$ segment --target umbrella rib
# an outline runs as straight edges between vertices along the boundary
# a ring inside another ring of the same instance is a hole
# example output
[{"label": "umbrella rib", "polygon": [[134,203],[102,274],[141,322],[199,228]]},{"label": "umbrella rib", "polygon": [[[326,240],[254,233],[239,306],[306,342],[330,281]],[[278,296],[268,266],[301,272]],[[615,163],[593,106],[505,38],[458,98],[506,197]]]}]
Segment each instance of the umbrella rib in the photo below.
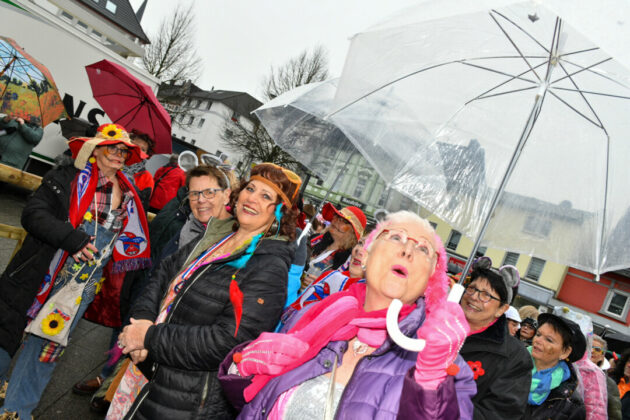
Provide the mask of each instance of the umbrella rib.
[{"label": "umbrella rib", "polygon": [[490,16],[497,25],[501,31],[512,45],[519,55],[525,62],[530,69],[535,75],[539,82],[542,81],[540,77],[532,67],[528,60],[525,57],[516,44],[508,34],[507,32],[498,21],[492,13],[493,12],[498,14],[503,17],[510,22],[512,22],[494,10],[490,14]]},{"label": "umbrella rib", "polygon": [[[536,83],[536,81],[529,79],[521,77],[520,76],[526,73],[528,73],[532,70],[528,70],[516,76],[502,71],[474,64],[466,62],[467,61],[458,61],[462,64],[474,67],[491,72],[503,75],[509,77],[513,79],[517,79],[531,83]],[[539,67],[541,65],[539,65],[535,67]],[[544,64],[547,62],[543,63]]]},{"label": "umbrella rib", "polygon": [[[599,73],[591,71],[590,69],[600,64],[602,64],[608,61],[612,60],[612,57],[609,57],[605,59],[595,63],[586,67],[584,67],[568,61],[567,62],[580,68],[578,71],[569,74],[551,82],[552,83],[556,83],[561,81],[565,79],[580,73],[584,71],[590,71],[594,74],[599,74]],[[601,76],[604,77],[606,76]],[[613,79],[608,79],[611,80]]]},{"label": "umbrella rib", "polygon": [[[478,99],[485,97],[486,94],[491,92],[496,89],[506,84],[528,72],[529,72],[529,70],[525,70],[527,71],[521,73],[516,76],[512,76],[507,80],[487,90],[476,97],[466,102],[466,105],[475,100]],[[544,62],[535,67],[539,67],[545,64],[545,62]]]},{"label": "umbrella rib", "polygon": [[458,63],[463,63],[460,59],[447,62],[433,65],[407,74],[399,77],[378,87],[377,87],[355,99],[335,110],[324,116],[322,119],[326,120],[356,103],[373,94],[378,91],[383,89],[400,81],[425,71],[433,69],[451,64]]},{"label": "umbrella rib", "polygon": [[472,99],[465,103],[465,105],[467,105],[472,102],[476,100],[485,99],[504,95],[528,90],[536,89],[539,87],[537,86],[531,86],[529,87],[511,90],[509,91],[501,92],[489,95],[480,95],[477,97]]},{"label": "umbrella rib", "polygon": [[118,121],[120,121],[129,114],[135,110],[136,110],[136,113],[133,115],[132,120],[133,120],[139,111],[140,106],[141,108],[141,103],[139,103],[134,106],[134,107],[131,108],[125,113],[114,121],[112,122],[114,123],[118,123]]},{"label": "umbrella rib", "polygon": [[609,94],[600,92],[588,91],[580,89],[575,89],[560,87],[554,86],[553,89],[558,90],[568,91],[575,92],[580,92],[585,94],[589,94],[603,96],[614,98],[623,99],[630,99],[630,96],[626,96]]},{"label": "umbrella rib", "polygon": [[581,53],[595,51],[601,49],[598,47],[595,47],[586,49],[582,50],[579,50],[562,54],[559,55],[559,57],[565,57],[569,55],[579,54]]},{"label": "umbrella rib", "polygon": [[510,19],[506,16],[494,9],[491,11],[493,12],[500,16],[507,21],[517,28],[533,41],[541,47],[545,52],[549,53],[551,51],[550,50],[546,48],[544,44],[543,44],[534,37],[528,32],[519,25],[512,20]]},{"label": "umbrella rib", "polygon": [[604,131],[604,132],[608,133],[598,115],[588,100],[581,91],[579,87],[575,81],[570,75],[569,77],[569,72],[568,72],[560,61],[558,63],[564,72],[568,75],[569,79],[573,85],[577,90],[579,94],[582,98],[597,120],[600,125]]},{"label": "umbrella rib", "polygon": [[571,105],[566,101],[560,97],[554,92],[551,90],[546,90],[557,99],[568,107],[579,115],[586,119],[588,121],[592,123],[592,124],[605,131],[605,128],[601,125],[597,124],[596,122],[592,120],[584,114]]},{"label": "umbrella rib", "polygon": [[[41,105],[40,94],[39,94],[37,89],[36,88],[35,93],[37,97],[37,105],[39,109],[40,113],[40,117],[42,121],[42,125],[43,127],[45,122],[44,119],[43,120],[44,114]],[[37,81],[29,76],[31,75],[27,73],[27,75],[31,81],[37,82]]]}]

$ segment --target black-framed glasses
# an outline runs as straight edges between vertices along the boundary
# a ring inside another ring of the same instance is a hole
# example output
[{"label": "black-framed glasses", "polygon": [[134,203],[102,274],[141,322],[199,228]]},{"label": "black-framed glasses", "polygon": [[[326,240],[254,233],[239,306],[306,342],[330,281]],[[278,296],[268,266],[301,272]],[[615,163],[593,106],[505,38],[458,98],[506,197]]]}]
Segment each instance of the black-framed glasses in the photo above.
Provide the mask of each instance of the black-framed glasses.
[{"label": "black-framed glasses", "polygon": [[469,296],[474,296],[475,293],[478,293],[478,298],[481,302],[486,303],[490,302],[490,300],[496,300],[500,302],[502,301],[500,299],[493,296],[489,293],[485,291],[480,290],[473,286],[469,285],[470,286],[467,286],[465,290],[465,294]]},{"label": "black-framed glasses", "polygon": [[106,147],[109,154],[112,155],[116,155],[125,158],[127,158],[129,154],[129,150],[128,148],[124,148],[118,147],[115,145],[107,145]]},{"label": "black-framed glasses", "polygon": [[190,201],[197,201],[202,194],[205,199],[213,199],[216,195],[217,192],[224,191],[224,189],[220,188],[210,188],[200,191],[189,191],[188,193],[188,197]]}]

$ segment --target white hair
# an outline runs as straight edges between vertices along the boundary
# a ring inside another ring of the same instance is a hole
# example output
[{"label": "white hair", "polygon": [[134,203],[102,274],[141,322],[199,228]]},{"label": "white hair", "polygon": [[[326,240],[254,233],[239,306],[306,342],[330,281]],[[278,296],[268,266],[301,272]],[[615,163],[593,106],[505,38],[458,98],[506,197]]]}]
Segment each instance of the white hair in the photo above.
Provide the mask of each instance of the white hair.
[{"label": "white hair", "polygon": [[435,230],[428,221],[417,214],[406,210],[402,210],[394,213],[389,213],[382,222],[380,222],[370,234],[366,240],[365,248],[369,251],[375,238],[379,236],[382,232],[388,226],[395,223],[413,223],[421,226],[432,234],[435,234]]}]

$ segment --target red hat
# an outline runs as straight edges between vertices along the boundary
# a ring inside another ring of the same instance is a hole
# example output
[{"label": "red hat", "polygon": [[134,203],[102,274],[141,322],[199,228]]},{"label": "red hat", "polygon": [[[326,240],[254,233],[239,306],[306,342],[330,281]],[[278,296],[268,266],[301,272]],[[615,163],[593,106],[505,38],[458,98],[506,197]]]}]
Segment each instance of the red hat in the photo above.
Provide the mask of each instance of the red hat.
[{"label": "red hat", "polygon": [[123,127],[117,124],[103,124],[97,130],[96,136],[92,138],[78,137],[74,137],[69,140],[68,145],[71,150],[73,159],[75,159],[75,167],[82,170],[96,147],[118,144],[123,144],[127,146],[130,153],[125,161],[125,165],[131,165],[139,162],[149,157],[143,153],[139,147],[130,142],[129,136]]},{"label": "red hat", "polygon": [[326,203],[323,208],[321,213],[323,218],[328,221],[331,221],[335,215],[349,222],[352,226],[358,241],[362,236],[367,223],[367,219],[364,213],[357,207],[353,206],[345,207],[338,211],[331,203]]}]

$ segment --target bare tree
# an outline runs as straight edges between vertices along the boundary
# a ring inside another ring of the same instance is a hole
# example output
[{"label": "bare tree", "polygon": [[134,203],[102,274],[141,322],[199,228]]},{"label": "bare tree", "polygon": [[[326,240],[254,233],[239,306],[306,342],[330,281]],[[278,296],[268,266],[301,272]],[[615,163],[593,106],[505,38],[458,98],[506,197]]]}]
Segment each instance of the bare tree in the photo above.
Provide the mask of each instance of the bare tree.
[{"label": "bare tree", "polygon": [[264,81],[264,88],[263,95],[265,99],[270,100],[294,88],[306,84],[326,80],[328,77],[328,52],[322,45],[314,47],[310,52],[307,48],[297,56],[291,59],[283,65],[276,68],[272,67],[269,75]]},{"label": "bare tree", "polygon": [[[222,143],[231,149],[237,151],[251,162],[271,162],[293,169],[299,169],[303,172],[307,170],[293,156],[287,153],[277,145],[264,128],[256,120],[254,130],[249,130],[244,127],[234,118],[227,118],[221,135]],[[283,65],[276,68],[272,67],[269,76],[264,81],[263,86],[265,99],[270,100],[283,93],[304,84],[325,80],[328,76],[328,67],[327,51],[319,45],[310,51],[305,50],[297,56],[291,59]]]},{"label": "bare tree", "polygon": [[164,18],[157,32],[149,37],[151,42],[145,49],[143,64],[147,71],[163,82],[183,82],[187,80],[196,80],[201,72],[202,62],[196,51],[194,39],[195,27],[194,14],[192,4],[185,10],[180,4],[169,17]]}]

